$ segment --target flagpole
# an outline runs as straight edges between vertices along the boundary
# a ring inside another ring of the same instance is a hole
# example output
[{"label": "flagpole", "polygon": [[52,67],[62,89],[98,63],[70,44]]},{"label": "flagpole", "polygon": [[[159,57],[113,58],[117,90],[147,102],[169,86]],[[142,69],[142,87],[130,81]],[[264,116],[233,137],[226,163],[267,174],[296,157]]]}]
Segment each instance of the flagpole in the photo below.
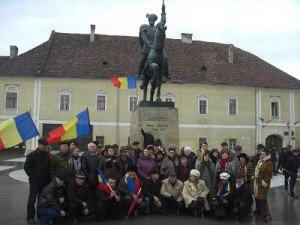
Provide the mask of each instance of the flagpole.
[{"label": "flagpole", "polygon": [[134,209],[134,208],[136,204],[136,200],[138,199],[141,192],[141,187],[138,192],[139,193],[137,193],[135,198],[133,198],[133,200],[128,210],[128,211],[126,219],[126,223],[130,215]]},{"label": "flagpole", "polygon": [[116,124],[116,143],[119,147],[119,127],[120,111],[120,107],[119,109],[120,105],[119,103],[120,101],[120,89],[117,89],[117,105],[116,109],[117,107]]}]

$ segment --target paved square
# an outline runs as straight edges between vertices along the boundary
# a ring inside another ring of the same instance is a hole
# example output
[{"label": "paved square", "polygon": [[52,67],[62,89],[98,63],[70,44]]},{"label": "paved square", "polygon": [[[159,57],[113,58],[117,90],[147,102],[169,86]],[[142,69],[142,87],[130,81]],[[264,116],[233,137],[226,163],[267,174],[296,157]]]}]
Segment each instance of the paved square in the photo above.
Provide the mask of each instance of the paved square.
[{"label": "paved square", "polygon": [[[27,202],[29,185],[23,170],[24,160],[19,160],[21,158],[4,156],[0,155],[0,224],[7,225],[26,225],[26,206]],[[269,202],[272,218],[272,222],[268,223],[264,223],[255,217],[251,218],[246,224],[256,225],[259,224],[288,224],[292,225],[300,224],[300,216],[299,212],[300,206],[300,199],[293,200],[288,197],[287,193],[285,193],[283,186],[279,186],[281,178],[279,176],[275,176],[272,182],[272,186],[278,186],[272,188],[269,197]],[[189,225],[205,223],[213,225],[224,224],[240,224],[233,219],[229,219],[220,221],[214,218],[201,218],[196,219],[191,216],[181,215],[182,216],[172,215],[165,217],[158,215],[151,215],[149,216],[139,216],[126,222],[125,220],[116,221],[112,220],[106,221],[105,224],[112,225],[117,224],[140,225],[138,224],[149,225],[176,225],[189,224]],[[89,224],[93,225],[98,224],[91,218],[86,221],[77,224]],[[296,194],[300,194],[300,188],[298,184],[295,189]],[[1,170],[1,168],[5,168],[5,170]]]}]

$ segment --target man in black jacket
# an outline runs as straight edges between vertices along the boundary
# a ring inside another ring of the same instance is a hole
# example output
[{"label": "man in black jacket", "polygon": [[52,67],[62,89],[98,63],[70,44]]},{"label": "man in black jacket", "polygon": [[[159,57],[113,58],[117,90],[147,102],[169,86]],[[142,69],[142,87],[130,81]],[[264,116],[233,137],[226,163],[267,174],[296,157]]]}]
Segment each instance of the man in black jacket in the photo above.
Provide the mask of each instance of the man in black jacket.
[{"label": "man in black jacket", "polygon": [[294,188],[296,183],[297,178],[297,174],[299,166],[299,162],[298,157],[299,151],[298,149],[294,149],[291,154],[287,155],[287,162],[286,160],[285,168],[288,172],[290,179],[290,197],[293,199],[297,198],[297,197],[294,192]]},{"label": "man in black jacket", "polygon": [[155,141],[154,137],[151,133],[151,132],[150,128],[147,133],[145,132],[143,128],[141,128],[141,131],[144,138],[144,149],[147,148],[148,145],[154,145]]},{"label": "man in black jacket", "polygon": [[[162,182],[159,179],[159,174],[158,170],[155,169],[150,172],[150,179],[144,181],[143,186],[143,190],[146,202],[150,202],[149,207],[150,205],[150,209],[146,209],[146,214],[150,213],[150,211],[157,211],[162,208],[162,198],[160,192],[162,186]],[[148,198],[149,200],[146,199]]]},{"label": "man in black jacket", "polygon": [[142,213],[146,213],[146,209],[149,209],[149,200],[147,203],[144,198],[142,188],[140,194],[138,195],[139,191],[139,187],[141,187],[141,184],[139,179],[137,175],[138,170],[137,167],[129,167],[127,173],[121,179],[119,183],[119,189],[122,199],[124,206],[124,215],[127,215],[128,211],[129,208],[133,201],[135,201],[136,202],[135,209]]},{"label": "man in black jacket", "polygon": [[63,218],[67,215],[65,210],[66,206],[65,195],[64,197],[65,188],[64,184],[66,179],[65,174],[63,171],[57,171],[52,180],[48,185],[44,187],[40,195],[38,202],[38,210],[41,216],[41,218],[44,223],[51,224],[55,221],[60,220],[58,219]]},{"label": "man in black jacket", "polygon": [[50,157],[46,150],[48,144],[47,140],[41,138],[38,141],[38,148],[27,156],[24,166],[24,169],[29,178],[29,186],[30,184],[29,192],[29,196],[27,206],[27,224],[36,224],[35,219],[34,221],[35,215],[35,204],[37,196],[39,197],[44,187],[51,181],[50,174]]},{"label": "man in black jacket", "polygon": [[88,151],[83,155],[81,159],[82,161],[82,169],[86,177],[86,181],[89,186],[91,197],[91,210],[94,210],[96,205],[97,190],[98,180],[98,175],[97,168],[102,169],[103,169],[104,165],[104,161],[102,157],[97,154],[97,150],[96,146],[94,142],[90,142],[88,145]]},{"label": "man in black jacket", "polygon": [[109,177],[107,181],[110,188],[108,192],[108,190],[98,189],[97,208],[97,220],[98,222],[102,221],[106,218],[121,219],[122,216],[121,207],[122,204],[120,194],[116,186],[116,178],[112,177]]},{"label": "man in black jacket", "polygon": [[85,182],[85,177],[84,172],[80,171],[75,175],[75,179],[68,185],[67,190],[67,194],[68,208],[69,218],[71,222],[75,222],[83,217],[88,215],[89,213],[90,194],[88,185]]},{"label": "man in black jacket", "polygon": [[285,177],[284,182],[285,190],[288,191],[288,182],[289,174],[287,170],[286,169],[287,159],[289,154],[291,154],[291,145],[286,146],[280,153],[279,156],[278,169],[282,170]]},{"label": "man in black jacket", "polygon": [[244,181],[244,177],[243,174],[237,174],[235,177],[236,185],[235,192],[234,190],[232,198],[233,202],[233,213],[238,216],[239,221],[242,223],[246,222],[247,213],[248,214],[253,203],[253,201],[250,190],[248,184]]}]

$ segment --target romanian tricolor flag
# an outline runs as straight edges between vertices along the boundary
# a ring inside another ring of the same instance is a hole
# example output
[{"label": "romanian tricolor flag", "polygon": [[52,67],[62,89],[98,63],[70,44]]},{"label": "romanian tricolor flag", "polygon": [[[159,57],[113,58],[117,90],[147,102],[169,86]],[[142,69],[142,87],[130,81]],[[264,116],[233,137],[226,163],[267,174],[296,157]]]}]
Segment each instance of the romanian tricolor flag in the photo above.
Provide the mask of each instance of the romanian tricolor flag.
[{"label": "romanian tricolor flag", "polygon": [[140,184],[139,180],[137,176],[133,179],[129,174],[130,173],[126,173],[124,177],[125,184],[126,184],[128,189],[131,193],[136,195],[138,192],[140,188]]},{"label": "romanian tricolor flag", "polygon": [[105,177],[102,172],[99,168],[97,168],[98,174],[98,183],[99,181],[98,188],[102,190],[103,190],[109,194],[111,194],[111,189],[108,185],[108,183]]},{"label": "romanian tricolor flag", "polygon": [[110,79],[114,86],[121,89],[136,89],[136,77],[134,76],[130,76],[126,77],[111,77]]},{"label": "romanian tricolor flag", "polygon": [[78,115],[71,120],[67,122],[61,126],[53,130],[48,133],[49,137],[47,140],[49,144],[57,142],[64,141],[80,137],[87,135],[91,133],[89,116],[89,112],[88,109],[86,109],[78,114]]},{"label": "romanian tricolor flag", "polygon": [[32,120],[31,115],[27,112],[25,113],[5,121],[0,124],[0,150],[18,145],[20,143],[30,139],[39,135],[39,133],[35,125]]}]

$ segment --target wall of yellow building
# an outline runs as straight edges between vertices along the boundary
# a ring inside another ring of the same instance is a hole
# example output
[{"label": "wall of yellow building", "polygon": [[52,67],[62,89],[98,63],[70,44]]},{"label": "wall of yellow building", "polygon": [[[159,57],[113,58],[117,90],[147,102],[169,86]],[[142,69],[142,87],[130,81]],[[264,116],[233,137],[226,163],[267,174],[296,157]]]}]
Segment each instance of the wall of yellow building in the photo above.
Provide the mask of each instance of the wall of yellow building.
[{"label": "wall of yellow building", "polygon": [[[300,121],[300,90],[295,90],[294,93],[295,93],[294,95],[295,101],[294,101],[295,103],[295,107],[294,105],[295,109],[295,123],[296,121]],[[298,123],[295,128],[296,143],[295,146],[300,148],[300,122],[298,122]]]},{"label": "wall of yellow building", "polygon": [[[253,88],[232,86],[214,85],[185,84],[183,85],[171,84],[164,85],[162,91],[163,95],[170,93],[175,94],[175,107],[179,107],[179,119],[180,123],[187,124],[242,124],[247,125],[255,123],[255,92]],[[199,95],[206,95],[208,98],[208,104],[207,115],[199,115]],[[229,115],[228,102],[230,97],[237,97],[237,115]]]},{"label": "wall of yellow building", "polygon": [[[1,82],[0,85],[0,92],[2,97],[0,103],[0,107],[1,113],[2,115],[13,116],[23,113],[27,111],[32,112],[33,110],[33,102],[34,88],[35,82],[33,78],[8,77],[0,77]],[[18,108],[16,109],[5,109],[5,94],[6,86],[8,85],[15,85],[17,86],[19,91],[18,100]]]},{"label": "wall of yellow building", "polygon": [[[290,119],[290,106],[289,89],[268,89],[264,88],[260,90],[262,90],[261,99],[262,105],[261,103],[262,111],[262,118],[264,118],[266,122],[267,121],[271,119],[272,119],[271,123],[287,123]],[[271,97],[278,97],[280,100],[280,108],[279,117],[271,117],[271,100],[270,102]]]},{"label": "wall of yellow building", "polygon": [[[48,78],[42,78],[42,85],[41,104],[40,117],[41,120],[46,120],[50,118],[53,120],[67,120],[71,116],[75,115],[86,107],[89,107],[90,116],[90,120],[94,122],[111,122],[117,120],[117,107],[119,107],[119,120],[121,122],[130,122],[131,113],[128,107],[129,95],[133,93],[131,90],[122,90],[114,87],[109,79],[94,80],[86,79],[66,79],[62,78],[58,79]],[[71,92],[71,102],[69,111],[59,111],[60,92],[64,90]],[[106,110],[97,110],[96,95],[103,92],[107,97]],[[119,106],[117,104],[118,94],[119,96]]]},{"label": "wall of yellow building", "polygon": [[[41,78],[41,93],[40,120],[65,121],[70,119],[86,107],[89,107],[90,112],[91,122],[116,122],[117,116],[117,97],[119,92],[119,121],[122,123],[130,123],[131,113],[128,107],[129,96],[135,93],[130,90],[117,90],[111,83],[109,79],[89,80],[91,79]],[[255,88],[247,87],[201,84],[174,84],[168,83],[163,85],[162,90],[162,97],[168,93],[173,94],[175,99],[175,105],[179,110],[179,124],[189,124],[204,125],[208,124],[223,125],[255,125]],[[207,137],[211,148],[215,147],[219,147],[221,142],[228,138],[237,138],[237,144],[241,144],[241,137],[250,137],[251,145],[255,147],[255,129],[240,129],[192,128],[180,128],[180,146],[190,145],[194,149],[198,149],[198,141],[199,137]],[[13,84],[19,86],[19,100],[18,114],[27,111],[32,111],[33,109],[35,78],[9,77],[0,77],[1,81],[0,89],[0,93],[5,93],[5,84]],[[266,120],[270,119],[270,96],[280,96],[280,118],[273,118],[272,123],[287,123],[290,119],[289,90],[281,89],[273,89],[261,88],[262,104],[262,117]],[[116,143],[116,126],[98,126],[94,125],[94,138],[97,136],[105,136],[105,144]],[[71,91],[71,111],[59,111],[59,93],[65,89]],[[208,95],[208,115],[198,115],[198,97],[202,94]],[[102,91],[107,95],[107,107],[105,111],[96,111],[96,94]],[[234,116],[228,115],[228,98],[231,96],[236,96],[238,100],[238,115]],[[128,141],[129,131],[129,126],[119,126],[119,145],[126,145]],[[300,121],[300,90],[295,90],[295,119]],[[4,100],[0,101],[1,115],[15,115],[13,111],[4,110]],[[300,146],[300,127],[296,127],[296,146]],[[142,99],[142,91],[138,89],[139,98]],[[38,129],[42,132],[42,123]],[[140,80],[137,85],[139,88]]]}]

